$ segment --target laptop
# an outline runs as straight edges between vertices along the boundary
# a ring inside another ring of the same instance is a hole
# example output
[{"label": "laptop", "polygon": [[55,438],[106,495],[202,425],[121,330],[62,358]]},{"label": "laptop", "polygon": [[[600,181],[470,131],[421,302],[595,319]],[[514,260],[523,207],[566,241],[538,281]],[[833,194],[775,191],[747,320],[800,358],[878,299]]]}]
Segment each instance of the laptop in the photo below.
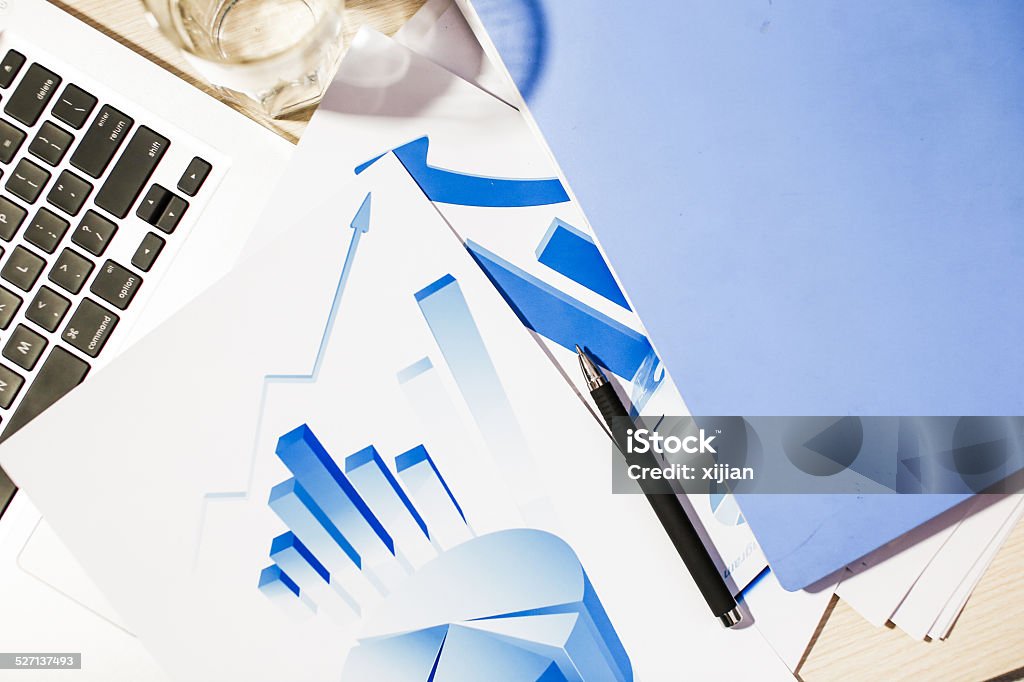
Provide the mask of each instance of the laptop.
[{"label": "laptop", "polygon": [[[0,441],[6,439],[231,268],[236,261],[293,146],[287,141],[44,0],[8,0],[0,3]],[[22,589],[11,602],[16,560],[39,523],[38,514],[0,470],[0,621],[31,614],[33,596]],[[123,400],[132,400],[132,386],[124,386]]]}]

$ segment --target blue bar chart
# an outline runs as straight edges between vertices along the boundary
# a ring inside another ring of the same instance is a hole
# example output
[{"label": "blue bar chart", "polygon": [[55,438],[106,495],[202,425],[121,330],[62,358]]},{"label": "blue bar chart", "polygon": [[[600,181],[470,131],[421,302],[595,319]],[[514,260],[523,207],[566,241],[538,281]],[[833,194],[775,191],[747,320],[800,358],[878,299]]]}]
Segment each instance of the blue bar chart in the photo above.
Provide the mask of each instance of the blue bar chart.
[{"label": "blue bar chart", "polygon": [[[272,487],[267,503],[288,530],[272,539],[269,556],[273,563],[260,578],[260,590],[276,601],[298,600],[343,622],[379,601],[408,579],[409,575],[435,558],[443,546],[432,536],[436,528],[448,548],[473,537],[461,509],[422,444],[398,456],[395,472],[372,444],[343,458],[344,471],[306,424],[279,438],[276,454],[294,476]],[[457,535],[446,526],[452,522],[460,527]],[[420,476],[421,466],[430,473],[429,479]],[[417,484],[410,489],[406,475]],[[412,471],[403,471],[401,461]]]},{"label": "blue bar chart", "polygon": [[291,471],[297,481],[311,496],[326,515],[361,557],[361,567],[387,587],[400,576],[393,540],[342,471],[306,424],[279,438],[276,451],[279,458]]}]

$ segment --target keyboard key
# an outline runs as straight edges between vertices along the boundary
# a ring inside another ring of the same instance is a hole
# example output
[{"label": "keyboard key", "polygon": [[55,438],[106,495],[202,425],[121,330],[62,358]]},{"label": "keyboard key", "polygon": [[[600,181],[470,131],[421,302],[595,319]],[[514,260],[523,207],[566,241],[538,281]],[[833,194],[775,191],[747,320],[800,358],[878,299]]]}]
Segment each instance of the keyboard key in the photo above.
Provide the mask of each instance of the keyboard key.
[{"label": "keyboard key", "polygon": [[131,262],[134,267],[144,272],[148,272],[151,268],[165,244],[165,240],[153,233],[148,233],[143,239],[135,253]]},{"label": "keyboard key", "polygon": [[134,123],[131,118],[109,105],[105,105],[101,109],[83,137],[71,158],[71,164],[93,178],[99,178],[123,142]]},{"label": "keyboard key", "polygon": [[25,133],[13,125],[4,120],[0,120],[0,162],[5,163],[10,163],[26,137]]},{"label": "keyboard key", "polygon": [[28,147],[28,151],[51,166],[58,165],[71,145],[74,139],[72,135],[49,121],[45,121]]},{"label": "keyboard key", "polygon": [[91,292],[120,310],[125,310],[131,302],[143,282],[141,277],[111,260],[107,260],[100,269],[90,288]]},{"label": "keyboard key", "polygon": [[29,387],[17,409],[9,421],[0,440],[5,440],[83,381],[89,370],[89,365],[70,352],[58,346],[53,348]]},{"label": "keyboard key", "polygon": [[2,468],[0,468],[0,515],[1,517],[14,495],[17,489]]},{"label": "keyboard key", "polygon": [[14,237],[27,214],[26,210],[17,205],[6,197],[0,197],[0,238],[9,241]]},{"label": "keyboard key", "polygon": [[79,305],[61,336],[67,343],[91,357],[96,357],[102,349],[116,326],[119,319],[117,315],[107,310],[90,299],[85,298]]},{"label": "keyboard key", "polygon": [[188,207],[188,203],[180,197],[173,195],[155,225],[159,229],[169,234],[175,230],[181,219]]},{"label": "keyboard key", "polygon": [[26,60],[22,54],[14,50],[9,50],[0,63],[0,87],[5,88],[9,87],[17,75]]},{"label": "keyboard key", "polygon": [[52,72],[34,62],[28,69],[17,87],[13,92],[4,110],[11,117],[27,126],[33,126],[37,121],[56,91],[61,82],[61,78]]},{"label": "keyboard key", "polygon": [[45,208],[40,208],[26,229],[25,240],[47,253],[53,253],[59,243],[63,238],[70,226],[68,222],[53,212]]},{"label": "keyboard key", "polygon": [[10,407],[22,387],[24,383],[24,379],[18,374],[4,365],[0,364],[0,407],[6,409]]},{"label": "keyboard key", "polygon": [[11,321],[17,312],[23,302],[20,297],[5,288],[0,287],[0,329],[7,329]]},{"label": "keyboard key", "polygon": [[0,277],[26,292],[31,290],[46,264],[45,260],[23,247],[19,245],[14,250],[0,271]]},{"label": "keyboard key", "polygon": [[25,317],[45,330],[49,332],[55,331],[66,314],[71,305],[69,301],[48,287],[42,285],[26,311]]},{"label": "keyboard key", "polygon": [[211,164],[199,157],[194,157],[179,180],[177,186],[179,190],[189,196],[195,196],[208,176],[212,168]]},{"label": "keyboard key", "polygon": [[91,184],[69,171],[65,170],[61,172],[47,196],[47,202],[74,216],[79,212],[93,188]]},{"label": "keyboard key", "polygon": [[50,280],[71,293],[79,293],[93,268],[93,263],[89,260],[70,249],[65,248],[56,261],[48,276]]},{"label": "keyboard key", "polygon": [[171,192],[158,184],[154,184],[147,192],[143,199],[140,203],[136,213],[139,218],[150,224],[155,225],[173,195]]},{"label": "keyboard key", "polygon": [[48,344],[46,339],[26,326],[19,324],[16,328],[2,351],[4,357],[26,370],[33,369]]},{"label": "keyboard key", "polygon": [[107,247],[117,230],[116,224],[92,210],[87,210],[72,236],[71,241],[95,256],[101,256]]},{"label": "keyboard key", "polygon": [[68,84],[52,109],[52,115],[63,122],[77,130],[83,126],[98,100],[92,95],[73,84]]},{"label": "keyboard key", "polygon": [[170,144],[168,140],[143,125],[135,133],[95,198],[96,205],[120,219],[126,216]]},{"label": "keyboard key", "polygon": [[6,187],[11,193],[29,203],[34,203],[51,177],[49,172],[31,161],[23,158],[18,163],[7,182]]}]

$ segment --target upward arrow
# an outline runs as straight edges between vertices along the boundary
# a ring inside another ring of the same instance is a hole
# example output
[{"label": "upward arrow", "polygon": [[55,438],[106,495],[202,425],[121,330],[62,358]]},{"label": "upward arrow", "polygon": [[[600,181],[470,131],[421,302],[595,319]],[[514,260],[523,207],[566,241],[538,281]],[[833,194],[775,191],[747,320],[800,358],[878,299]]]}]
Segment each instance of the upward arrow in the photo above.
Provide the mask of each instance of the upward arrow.
[{"label": "upward arrow", "polygon": [[[266,375],[264,379],[264,397],[270,384],[316,382],[330,341],[348,275],[352,266],[361,236],[369,231],[371,204],[371,194],[368,193],[350,223],[353,232],[331,305],[326,324],[313,365],[308,374],[280,375]],[[252,488],[252,477],[257,456],[255,446],[250,457],[249,482],[243,491],[221,491],[206,493],[203,499],[203,515],[209,501],[213,499],[248,498]],[[261,433],[265,402],[262,400],[255,433]],[[194,562],[198,561],[198,552],[201,545],[197,542]],[[64,334],[70,334],[72,330],[68,329]]]},{"label": "upward arrow", "polygon": [[371,206],[371,199],[372,193],[368,193],[364,199],[360,207],[349,225],[359,233],[366,233],[369,229],[369,225]]},{"label": "upward arrow", "polygon": [[[368,232],[370,224],[371,202],[372,193],[368,193],[351,221],[350,226],[354,232],[351,238],[339,281],[339,292],[343,290],[352,266],[361,236]],[[332,309],[332,320],[334,311]]]},{"label": "upward arrow", "polygon": [[350,223],[353,233],[341,272],[324,333],[310,377],[314,380],[318,374],[332,333],[342,295],[353,264],[361,236],[369,231],[371,207],[371,193],[368,193]]}]

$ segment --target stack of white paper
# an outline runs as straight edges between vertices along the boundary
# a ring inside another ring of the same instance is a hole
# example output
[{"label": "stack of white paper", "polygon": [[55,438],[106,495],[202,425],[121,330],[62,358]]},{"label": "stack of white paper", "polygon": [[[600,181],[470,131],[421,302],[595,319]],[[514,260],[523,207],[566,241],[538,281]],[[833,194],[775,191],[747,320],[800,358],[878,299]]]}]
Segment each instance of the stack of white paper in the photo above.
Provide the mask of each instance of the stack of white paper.
[{"label": "stack of white paper", "polygon": [[848,569],[837,593],[870,622],[880,626],[890,621],[914,638],[945,639],[974,588],[1024,511],[1021,495],[982,495],[950,511],[866,558],[861,564]]}]

